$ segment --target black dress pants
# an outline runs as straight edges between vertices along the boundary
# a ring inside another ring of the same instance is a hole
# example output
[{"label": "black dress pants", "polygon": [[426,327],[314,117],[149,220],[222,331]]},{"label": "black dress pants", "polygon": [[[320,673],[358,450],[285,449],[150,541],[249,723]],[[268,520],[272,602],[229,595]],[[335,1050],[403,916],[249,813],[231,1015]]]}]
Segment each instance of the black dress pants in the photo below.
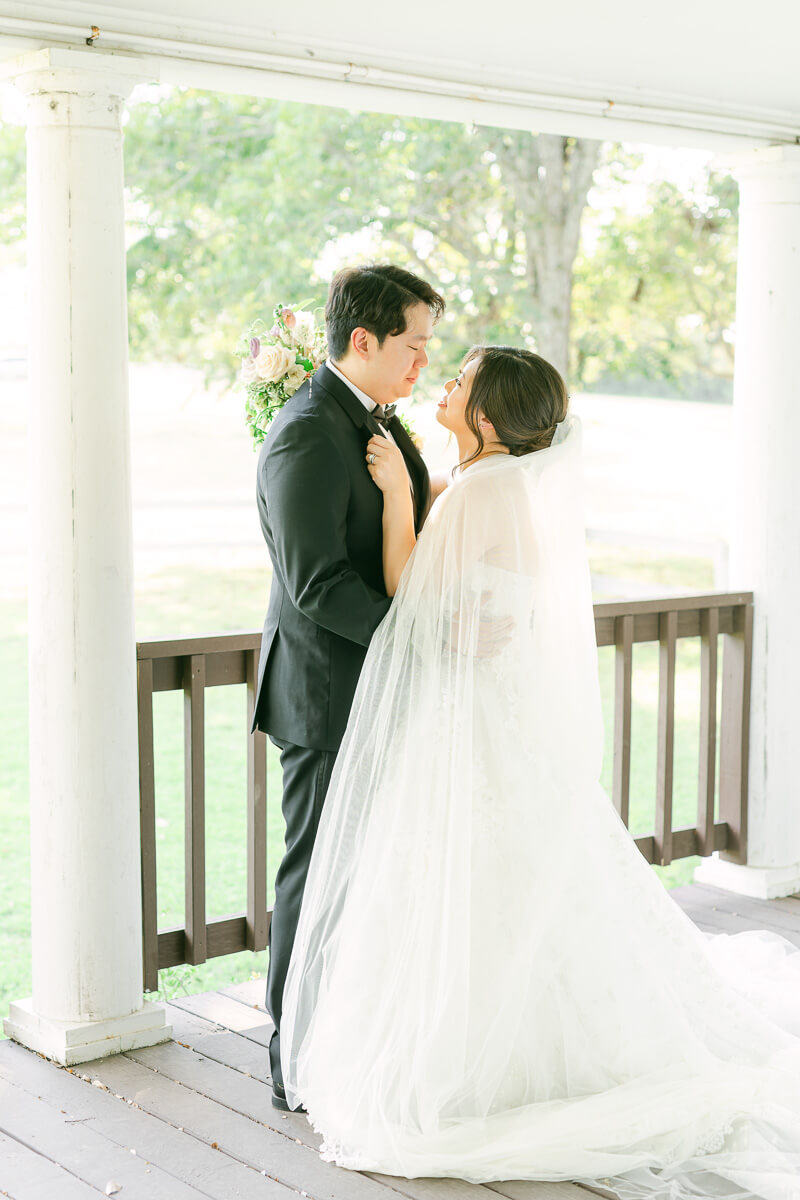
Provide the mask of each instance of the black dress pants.
[{"label": "black dress pants", "polygon": [[273,1084],[283,1088],[279,1040],[283,993],[299,917],[307,873],[322,810],[337,752],[305,748],[270,738],[280,750],[283,776],[282,809],[285,825],[285,853],[277,872],[275,884],[275,898],[269,933],[269,961],[266,988],[266,1007],[275,1025],[269,1048],[270,1065]]}]

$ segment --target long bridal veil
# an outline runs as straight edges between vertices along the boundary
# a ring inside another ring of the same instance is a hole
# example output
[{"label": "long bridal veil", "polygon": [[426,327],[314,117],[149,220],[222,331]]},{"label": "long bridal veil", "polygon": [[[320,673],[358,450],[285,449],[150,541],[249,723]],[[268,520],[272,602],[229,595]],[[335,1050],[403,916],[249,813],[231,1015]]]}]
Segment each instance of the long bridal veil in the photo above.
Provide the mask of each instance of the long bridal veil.
[{"label": "long bridal veil", "polygon": [[437,501],[401,580],[395,602],[370,646],[320,822],[284,997],[281,1036],[283,1073],[289,1102],[303,1103],[323,1139],[322,1155],[346,1166],[406,1176],[451,1176],[479,1182],[502,1179],[567,1179],[605,1184],[627,1200],[762,1197],[781,1200],[800,1197],[800,955],[774,934],[705,937],[675,905],[636,849],[598,781],[603,738],[593,617],[583,528],[579,423],[569,417],[549,449],[518,458],[496,455],[467,468]]}]

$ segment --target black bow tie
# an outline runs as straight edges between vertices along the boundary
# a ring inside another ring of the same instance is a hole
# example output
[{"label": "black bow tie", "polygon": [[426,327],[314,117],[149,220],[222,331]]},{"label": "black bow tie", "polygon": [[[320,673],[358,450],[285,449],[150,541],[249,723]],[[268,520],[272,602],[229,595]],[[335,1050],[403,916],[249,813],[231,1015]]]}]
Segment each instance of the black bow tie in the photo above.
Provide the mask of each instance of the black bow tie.
[{"label": "black bow tie", "polygon": [[395,416],[396,404],[392,404],[385,406],[376,405],[371,414],[375,420],[388,430],[391,419]]}]

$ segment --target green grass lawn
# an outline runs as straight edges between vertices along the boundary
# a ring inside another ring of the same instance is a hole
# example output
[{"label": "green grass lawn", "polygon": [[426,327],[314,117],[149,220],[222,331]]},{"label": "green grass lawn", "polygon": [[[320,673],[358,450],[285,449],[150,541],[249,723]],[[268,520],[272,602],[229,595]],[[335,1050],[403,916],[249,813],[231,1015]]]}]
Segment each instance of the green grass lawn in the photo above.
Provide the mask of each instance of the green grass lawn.
[{"label": "green grass lawn", "polygon": [[[30,995],[30,939],[27,715],[26,607],[19,601],[0,601],[0,678],[4,683],[0,696],[0,819],[2,823],[4,868],[0,877],[0,1010],[5,1015],[10,1000]],[[210,688],[206,694],[207,913],[210,919],[243,911],[246,903],[246,731],[244,687]],[[269,578],[264,570],[210,571],[178,568],[141,581],[137,591],[137,636],[139,640],[260,628],[264,616]],[[181,925],[183,920],[183,718],[181,693],[160,693],[154,699],[159,927]],[[652,833],[655,803],[657,694],[657,646],[639,646],[634,648],[631,790],[631,829],[634,835]],[[675,826],[694,824],[696,812],[699,727],[699,641],[680,642],[676,691]],[[179,967],[160,973],[161,996],[207,990],[266,973],[266,953],[246,953],[217,959],[198,967]],[[282,852],[283,830],[280,809],[280,767],[275,749],[270,745],[268,759],[268,895],[271,903],[274,875]],[[705,564],[674,563],[674,574],[662,558],[654,568],[654,595],[660,582],[681,577],[681,586],[702,591],[709,588]],[[613,649],[599,652],[609,748],[613,715]],[[696,858],[656,869],[667,887],[690,881]],[[611,761],[607,752],[603,783],[610,789]],[[609,574],[618,574],[621,566],[616,558]]]},{"label": "green grass lawn", "polygon": [[[690,555],[665,558],[662,552],[643,548],[608,545],[598,542],[591,542],[588,549],[592,573],[620,580],[620,595],[625,596],[625,582],[629,580],[652,585],[654,598],[659,595],[659,588],[681,589],[699,594],[709,594],[715,592],[713,564],[710,559]],[[605,595],[597,599],[611,599]]]}]

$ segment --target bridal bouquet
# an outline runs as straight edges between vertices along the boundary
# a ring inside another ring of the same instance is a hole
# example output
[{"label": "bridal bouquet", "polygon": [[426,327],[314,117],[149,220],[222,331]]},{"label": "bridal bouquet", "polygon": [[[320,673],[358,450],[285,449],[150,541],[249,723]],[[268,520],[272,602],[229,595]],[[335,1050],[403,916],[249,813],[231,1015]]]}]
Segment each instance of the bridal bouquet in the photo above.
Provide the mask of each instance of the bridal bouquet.
[{"label": "bridal bouquet", "polygon": [[[291,306],[277,305],[274,310],[274,321],[269,329],[263,320],[255,320],[243,334],[234,353],[242,360],[239,378],[246,391],[245,418],[256,448],[264,441],[268,425],[279,410],[327,357],[327,346],[324,328],[318,326],[314,314],[297,305]],[[422,441],[406,418],[398,413],[398,417],[418,450],[422,450]]]},{"label": "bridal bouquet", "polygon": [[246,391],[245,418],[256,448],[264,439],[268,425],[278,411],[325,359],[327,351],[324,329],[318,326],[313,313],[298,306],[277,305],[274,310],[274,320],[271,328],[262,320],[255,320],[242,336],[235,352],[241,360],[240,379]]}]

